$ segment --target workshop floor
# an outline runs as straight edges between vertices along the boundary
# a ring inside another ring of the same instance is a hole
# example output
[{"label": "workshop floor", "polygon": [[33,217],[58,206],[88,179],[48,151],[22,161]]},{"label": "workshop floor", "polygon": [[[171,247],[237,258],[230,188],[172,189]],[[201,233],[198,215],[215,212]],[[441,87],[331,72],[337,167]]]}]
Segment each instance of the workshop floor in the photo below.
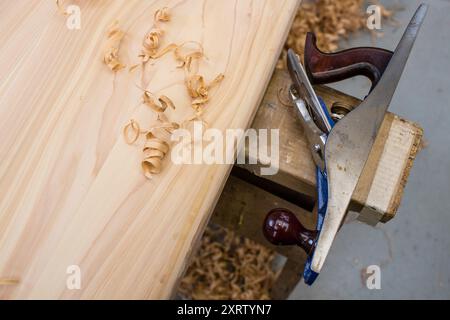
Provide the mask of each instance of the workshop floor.
[{"label": "workshop floor", "polygon": [[[322,273],[312,288],[300,283],[291,295],[290,299],[450,299],[450,149],[449,145],[450,99],[450,0],[430,0],[426,1],[406,0],[391,1],[380,1],[387,6],[400,5],[403,9],[396,13],[396,19],[401,23],[401,27],[383,26],[384,37],[376,40],[375,45],[393,50],[398,42],[408,22],[420,2],[430,3],[428,15],[406,68],[390,108],[394,112],[409,120],[417,122],[425,129],[426,148],[420,152],[412,170],[402,203],[396,217],[386,225],[381,224],[374,228],[355,221],[344,225],[335,242]],[[362,79],[348,81],[334,86],[340,90],[362,98],[368,92],[369,82]],[[381,269],[381,290],[368,290],[364,278],[364,272],[368,265],[378,265]],[[360,34],[353,37],[349,42],[343,43],[343,47],[364,46],[372,46],[371,37],[367,34]]]}]

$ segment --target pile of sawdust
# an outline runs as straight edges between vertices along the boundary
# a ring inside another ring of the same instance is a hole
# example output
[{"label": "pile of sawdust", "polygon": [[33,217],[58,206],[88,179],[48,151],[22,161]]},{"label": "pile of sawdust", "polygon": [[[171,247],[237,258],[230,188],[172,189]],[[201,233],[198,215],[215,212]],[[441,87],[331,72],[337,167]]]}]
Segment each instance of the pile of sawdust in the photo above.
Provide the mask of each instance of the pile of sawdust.
[{"label": "pile of sawdust", "polygon": [[245,238],[237,236],[232,232],[222,228],[209,226],[202,239],[201,246],[180,285],[179,294],[184,297],[194,299],[219,299],[260,300],[269,299],[269,291],[276,277],[275,273],[272,269],[272,265],[275,254],[271,251]]},{"label": "pile of sawdust", "polygon": [[[198,299],[268,299],[270,289],[276,278],[272,266],[275,255],[272,251],[247,239],[235,236],[231,231],[208,226],[201,242],[201,246],[180,285],[179,293],[183,298]],[[365,0],[318,0],[303,2],[295,19],[286,43],[284,52],[280,60],[279,68],[285,66],[285,56],[287,48],[292,48],[302,56],[307,32],[312,31],[317,35],[317,45],[321,50],[330,52],[339,49],[339,41],[346,38],[352,33],[366,29]],[[390,19],[393,13],[381,7],[382,16]]]}]

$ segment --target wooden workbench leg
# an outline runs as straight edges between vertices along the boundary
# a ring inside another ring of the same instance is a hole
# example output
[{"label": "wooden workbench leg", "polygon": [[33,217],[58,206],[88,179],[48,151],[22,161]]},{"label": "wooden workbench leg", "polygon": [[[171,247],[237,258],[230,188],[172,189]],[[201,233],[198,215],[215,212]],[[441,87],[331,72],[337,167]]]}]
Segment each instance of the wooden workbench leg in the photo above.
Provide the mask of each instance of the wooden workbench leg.
[{"label": "wooden workbench leg", "polygon": [[295,288],[302,278],[303,268],[304,270],[304,264],[300,262],[293,259],[287,259],[287,260],[280,273],[271,290],[270,295],[273,300],[284,300],[288,298],[291,293]]}]

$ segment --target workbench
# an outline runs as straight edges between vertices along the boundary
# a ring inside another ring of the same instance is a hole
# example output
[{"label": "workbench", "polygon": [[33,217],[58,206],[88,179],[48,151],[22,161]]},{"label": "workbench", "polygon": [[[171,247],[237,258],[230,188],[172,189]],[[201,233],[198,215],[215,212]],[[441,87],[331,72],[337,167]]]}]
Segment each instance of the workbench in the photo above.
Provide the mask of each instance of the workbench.
[{"label": "workbench", "polygon": [[[301,279],[306,256],[303,250],[295,246],[287,247],[274,246],[265,239],[262,232],[264,218],[271,209],[282,207],[294,212],[305,227],[313,229],[316,223],[315,205],[316,206],[315,166],[294,107],[286,105],[287,98],[282,96],[290,86],[291,80],[286,70],[278,69],[274,74],[251,127],[257,129],[280,129],[280,161],[279,172],[275,175],[260,176],[260,169],[264,164],[246,165],[235,165],[219,200],[211,220],[214,223],[230,229],[269,248],[287,258],[286,262],[271,292],[272,299],[286,299]],[[385,223],[394,218],[399,206],[409,174],[423,137],[423,131],[419,125],[404,119],[392,113],[387,113],[371,154],[352,199],[346,222],[357,219],[374,227],[379,223]],[[360,100],[325,86],[315,86],[317,93],[325,101],[327,106],[332,106],[336,101],[356,108]]]},{"label": "workbench", "polygon": [[[169,8],[171,21],[158,21],[163,33],[158,42],[161,51],[172,44],[184,45],[182,54],[203,48],[204,57],[193,62],[192,68],[209,83],[220,74],[224,74],[223,81],[212,90],[201,118],[211,127],[223,131],[229,128],[248,129],[272,74],[300,2],[296,0],[263,0],[253,1],[149,0],[59,1],[60,7],[53,1],[21,1],[2,1],[0,13],[0,70],[0,159],[0,299],[166,299],[171,297],[222,190],[233,164],[176,164],[166,154],[159,173],[146,178],[142,169],[145,135],[130,146],[124,136],[124,127],[133,119],[146,131],[160,116],[143,102],[144,89],[158,97],[165,96],[171,99],[176,109],[168,108],[164,114],[172,122],[188,125],[196,114],[186,84],[186,74],[173,52],[152,60],[144,66],[140,56],[155,25],[154,15],[163,8]],[[111,51],[116,51],[117,59],[127,68],[110,68]],[[81,288],[67,287],[68,278],[80,275]],[[71,24],[78,11],[81,22],[79,30]],[[123,39],[112,44],[111,35],[123,34]],[[226,151],[234,155],[235,146],[231,144]],[[75,5],[76,10],[65,13],[69,5]]]}]

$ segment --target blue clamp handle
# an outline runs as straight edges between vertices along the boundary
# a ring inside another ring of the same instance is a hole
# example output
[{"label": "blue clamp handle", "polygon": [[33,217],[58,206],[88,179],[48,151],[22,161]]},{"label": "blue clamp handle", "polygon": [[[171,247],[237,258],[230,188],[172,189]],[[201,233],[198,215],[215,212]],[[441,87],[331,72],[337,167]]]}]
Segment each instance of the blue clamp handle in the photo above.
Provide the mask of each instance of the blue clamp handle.
[{"label": "blue clamp handle", "polygon": [[[317,223],[316,227],[317,233],[317,238],[319,237],[323,224],[325,216],[327,210],[328,196],[328,187],[327,174],[326,169],[322,172],[320,168],[316,166],[316,177],[317,191],[318,213]],[[308,257],[305,266],[303,276],[304,280],[307,285],[312,285],[316,279],[319,274],[311,270],[311,265],[314,254],[314,250]],[[329,121],[332,126],[335,124],[331,117],[325,104],[323,100],[319,96],[319,101],[323,110]]]}]

